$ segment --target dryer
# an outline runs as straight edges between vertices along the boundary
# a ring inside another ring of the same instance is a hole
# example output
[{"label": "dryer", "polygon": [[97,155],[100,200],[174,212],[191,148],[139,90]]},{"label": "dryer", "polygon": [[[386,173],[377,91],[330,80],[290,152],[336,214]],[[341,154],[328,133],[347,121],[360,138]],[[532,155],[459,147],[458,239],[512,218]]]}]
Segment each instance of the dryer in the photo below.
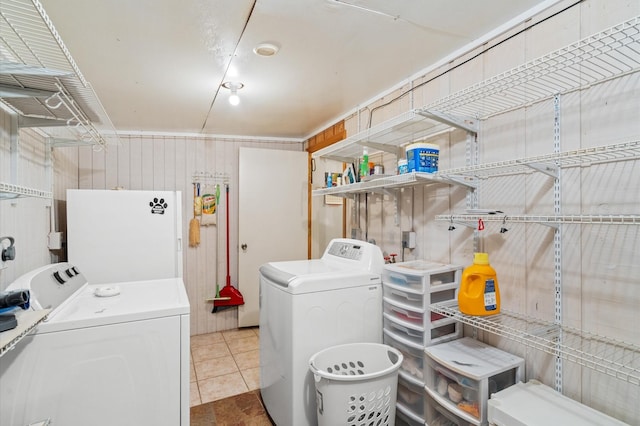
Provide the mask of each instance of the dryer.
[{"label": "dryer", "polygon": [[308,363],[312,355],[321,350],[338,344],[364,342],[382,343],[382,290],[381,277],[384,261],[381,251],[377,246],[362,241],[347,239],[333,239],[320,259],[266,263],[260,269],[260,385],[263,402],[273,421],[279,426],[317,425],[315,393],[315,387]]},{"label": "dryer", "polygon": [[[31,309],[51,309],[47,319],[0,358],[0,424],[21,426],[33,423],[72,426],[137,426],[145,424],[172,426],[189,425],[189,304],[182,279],[176,278],[94,285],[89,284],[78,269],[66,262],[43,267],[24,275],[10,285],[8,289],[29,289],[31,294]],[[17,311],[18,321],[24,312]]]}]

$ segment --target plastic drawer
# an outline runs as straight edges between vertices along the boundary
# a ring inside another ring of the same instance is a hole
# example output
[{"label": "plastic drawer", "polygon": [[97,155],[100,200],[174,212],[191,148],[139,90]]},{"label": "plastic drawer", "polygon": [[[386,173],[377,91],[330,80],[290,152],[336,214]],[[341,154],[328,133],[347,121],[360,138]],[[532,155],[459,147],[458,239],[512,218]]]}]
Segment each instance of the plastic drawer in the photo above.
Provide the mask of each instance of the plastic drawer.
[{"label": "plastic drawer", "polygon": [[395,285],[402,288],[410,289],[414,291],[424,293],[425,289],[425,285],[422,276],[418,276],[405,274],[391,271],[387,270],[383,270],[382,277],[383,283],[387,283]]},{"label": "plastic drawer", "polygon": [[425,391],[423,386],[412,383],[401,375],[398,377],[397,396],[397,403],[405,407],[417,417],[424,417],[424,404],[425,400],[424,397]]},{"label": "plastic drawer", "polygon": [[424,385],[424,359],[425,355],[422,345],[418,345],[405,341],[403,341],[388,330],[383,330],[383,341],[384,343],[397,349],[403,354],[403,361],[400,368],[400,371],[413,377]]},{"label": "plastic drawer", "polygon": [[426,386],[431,395],[438,394],[434,397],[441,405],[448,406],[449,411],[457,411],[466,412],[478,421],[480,418],[480,382],[456,373],[428,358],[426,360],[427,368],[432,371],[427,373]]},{"label": "plastic drawer", "polygon": [[383,328],[392,332],[401,338],[415,345],[424,345],[424,327],[416,327],[406,323],[401,323],[396,319],[394,319],[387,314],[383,312]]},{"label": "plastic drawer", "polygon": [[417,308],[413,308],[410,306],[401,304],[400,302],[393,302],[392,300],[385,298],[383,304],[383,311],[393,317],[398,319],[403,322],[424,326],[424,321],[425,313],[424,309]]},{"label": "plastic drawer", "polygon": [[408,410],[401,404],[397,404],[396,409],[396,419],[395,426],[425,426],[425,423],[424,419],[416,416]]},{"label": "plastic drawer", "polygon": [[423,309],[426,307],[424,293],[420,292],[412,292],[383,282],[383,296],[387,299],[408,306],[419,309]]},{"label": "plastic drawer", "polygon": [[425,424],[429,426],[475,426],[474,424],[468,422],[451,412],[445,409],[434,400],[428,393],[425,397]]},{"label": "plastic drawer", "polygon": [[382,274],[383,283],[389,283],[402,288],[410,289],[414,291],[427,292],[432,287],[447,284],[459,283],[460,278],[463,267],[456,265],[450,265],[420,260],[385,265]]}]

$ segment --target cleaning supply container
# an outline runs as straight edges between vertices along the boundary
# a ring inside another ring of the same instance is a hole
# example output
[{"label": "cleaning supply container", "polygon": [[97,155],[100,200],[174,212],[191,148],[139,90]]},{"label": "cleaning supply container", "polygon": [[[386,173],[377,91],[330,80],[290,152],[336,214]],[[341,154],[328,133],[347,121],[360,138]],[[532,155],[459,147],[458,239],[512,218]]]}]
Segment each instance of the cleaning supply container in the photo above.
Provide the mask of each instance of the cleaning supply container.
[{"label": "cleaning supply container", "polygon": [[464,314],[478,316],[486,316],[496,314],[500,312],[500,295],[497,276],[496,272],[489,263],[489,257],[487,253],[474,253],[474,263],[463,270],[458,297],[459,310]]},{"label": "cleaning supply container", "polygon": [[397,173],[399,174],[403,174],[408,173],[408,163],[406,159],[407,158],[403,159],[399,159],[397,163]]},{"label": "cleaning supply container", "polygon": [[398,372],[403,360],[402,353],[396,349],[387,345],[375,343],[353,343],[330,347],[317,353],[310,358],[309,365],[315,381],[318,425],[323,426],[345,425],[349,426],[382,425],[395,425]]},{"label": "cleaning supply container", "polygon": [[438,171],[439,146],[435,144],[420,142],[411,144],[406,147],[406,155],[408,166],[408,171],[410,172],[414,171],[419,172],[433,173]]}]

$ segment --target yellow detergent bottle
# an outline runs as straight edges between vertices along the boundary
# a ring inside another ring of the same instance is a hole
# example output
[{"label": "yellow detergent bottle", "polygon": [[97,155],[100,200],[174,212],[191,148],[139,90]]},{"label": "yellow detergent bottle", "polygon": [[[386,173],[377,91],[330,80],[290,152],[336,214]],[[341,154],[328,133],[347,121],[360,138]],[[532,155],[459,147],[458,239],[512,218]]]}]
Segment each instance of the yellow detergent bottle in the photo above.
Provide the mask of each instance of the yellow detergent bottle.
[{"label": "yellow detergent bottle", "polygon": [[459,310],[463,313],[468,315],[483,316],[493,315],[500,312],[500,296],[497,276],[495,270],[490,266],[488,253],[474,253],[474,263],[463,270],[458,297]]}]

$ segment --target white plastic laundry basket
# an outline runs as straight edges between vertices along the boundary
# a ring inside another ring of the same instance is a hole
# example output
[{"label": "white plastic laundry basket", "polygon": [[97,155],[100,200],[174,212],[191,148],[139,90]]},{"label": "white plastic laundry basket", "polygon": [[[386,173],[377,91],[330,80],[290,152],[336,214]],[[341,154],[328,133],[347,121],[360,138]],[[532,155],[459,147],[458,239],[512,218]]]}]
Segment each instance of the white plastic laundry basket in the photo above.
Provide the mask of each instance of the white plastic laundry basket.
[{"label": "white plastic laundry basket", "polygon": [[330,347],[315,354],[309,360],[310,370],[314,375],[316,392],[318,426],[394,426],[395,418],[398,372],[403,359],[401,352],[387,345],[372,343],[355,343]]}]

